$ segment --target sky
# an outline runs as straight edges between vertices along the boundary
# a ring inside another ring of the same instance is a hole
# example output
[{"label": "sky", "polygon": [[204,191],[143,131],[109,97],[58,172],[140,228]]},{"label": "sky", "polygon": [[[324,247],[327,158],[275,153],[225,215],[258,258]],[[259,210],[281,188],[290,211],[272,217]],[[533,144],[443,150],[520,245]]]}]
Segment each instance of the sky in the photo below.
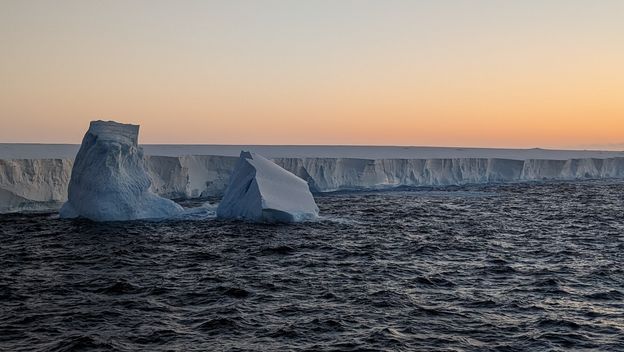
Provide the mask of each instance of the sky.
[{"label": "sky", "polygon": [[154,0],[47,0],[0,0],[0,142],[79,143],[90,121],[100,119],[141,124],[140,143],[229,144],[296,144],[580,148],[624,149],[624,1],[616,0],[403,0],[280,0],[172,1]]}]

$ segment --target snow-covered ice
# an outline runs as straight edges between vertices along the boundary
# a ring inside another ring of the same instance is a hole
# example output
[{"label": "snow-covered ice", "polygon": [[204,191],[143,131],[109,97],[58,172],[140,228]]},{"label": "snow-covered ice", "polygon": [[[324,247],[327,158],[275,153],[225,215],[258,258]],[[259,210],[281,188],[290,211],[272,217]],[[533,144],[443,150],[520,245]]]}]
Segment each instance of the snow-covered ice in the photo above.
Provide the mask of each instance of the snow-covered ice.
[{"label": "snow-covered ice", "polygon": [[[308,182],[313,193],[340,190],[361,190],[390,188],[400,186],[436,186],[475,183],[615,178],[624,180],[624,153],[613,151],[581,151],[456,148],[401,147],[303,146],[251,146],[251,152],[264,151],[270,160]],[[78,146],[63,145],[0,144],[0,213],[28,210],[55,210],[66,200],[69,178]],[[192,198],[223,195],[239,157],[240,150],[234,155],[235,146],[146,145],[145,167],[151,180],[151,192],[167,198]]]},{"label": "snow-covered ice", "polygon": [[139,126],[108,121],[93,121],[84,137],[80,148],[74,162],[68,189],[68,200],[61,209],[60,216],[64,218],[84,217],[96,221],[115,221],[162,218],[178,215],[183,211],[182,207],[172,201],[154,194],[150,189],[151,181],[146,169],[142,150],[138,145]]},{"label": "snow-covered ice", "polygon": [[319,210],[309,189],[307,182],[269,160],[257,154],[248,152],[242,152],[231,176],[230,181],[222,200],[217,209],[217,216],[221,218],[231,218],[262,222],[292,222],[310,220],[317,218]]}]

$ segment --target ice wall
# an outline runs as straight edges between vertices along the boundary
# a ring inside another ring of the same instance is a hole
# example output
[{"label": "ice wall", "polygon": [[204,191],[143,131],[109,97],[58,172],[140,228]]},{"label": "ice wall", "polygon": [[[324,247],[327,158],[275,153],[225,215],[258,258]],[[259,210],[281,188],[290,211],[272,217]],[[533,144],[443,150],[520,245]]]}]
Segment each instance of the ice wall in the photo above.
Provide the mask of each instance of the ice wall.
[{"label": "ice wall", "polygon": [[[611,178],[624,179],[624,157],[609,158],[584,158],[564,160],[553,160],[537,159],[519,160],[492,158],[395,159],[315,158],[281,158],[273,159],[276,163],[308,182],[313,192],[325,192],[339,190],[379,189],[406,186],[456,185],[474,183],[591,179]],[[65,200],[72,160],[32,159],[14,160],[0,160],[0,211],[5,212],[25,210],[54,209],[54,205]],[[155,193],[170,198],[190,198],[214,195],[222,195],[238,157],[201,155],[173,157],[149,156],[145,158],[146,166],[152,182],[151,188]]]},{"label": "ice wall", "polygon": [[402,186],[434,186],[489,183],[552,180],[598,179],[603,178],[624,178],[624,158],[594,159],[548,160],[535,159],[523,160],[471,158],[451,159],[381,159],[377,160],[332,158],[282,158],[274,161],[307,181],[314,192],[324,192],[342,190],[381,189]]},{"label": "ice wall", "polygon": [[93,121],[84,137],[73,166],[68,189],[68,200],[60,210],[60,216],[64,218],[84,217],[96,221],[118,221],[169,217],[182,213],[182,208],[171,200],[158,196],[150,190],[151,180],[146,169],[142,150],[138,145],[139,126],[106,121]]},{"label": "ice wall", "polygon": [[67,192],[73,161],[60,159],[22,159],[0,160],[0,213],[25,210],[35,211],[40,210],[58,209],[67,200]]},{"label": "ice wall", "polygon": [[172,199],[195,198],[215,195],[219,196],[223,194],[229,182],[230,175],[236,164],[238,157],[216,156],[205,155],[203,156],[183,156],[179,157],[157,156],[146,156],[146,165],[152,181],[152,190],[159,195]]}]

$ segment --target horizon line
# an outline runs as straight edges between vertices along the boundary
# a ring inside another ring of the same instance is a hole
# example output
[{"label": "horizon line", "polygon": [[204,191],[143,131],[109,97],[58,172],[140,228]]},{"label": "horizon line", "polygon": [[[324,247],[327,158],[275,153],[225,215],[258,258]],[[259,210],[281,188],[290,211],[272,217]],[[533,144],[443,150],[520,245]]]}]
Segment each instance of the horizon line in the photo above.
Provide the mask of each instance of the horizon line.
[{"label": "horizon line", "polygon": [[[624,152],[624,143],[620,144],[595,145],[562,147],[495,147],[473,146],[446,146],[424,145],[383,145],[361,144],[262,144],[246,143],[238,144],[234,143],[230,144],[216,143],[140,143],[138,144],[143,146],[156,145],[179,146],[248,146],[271,147],[344,147],[375,148],[429,148],[452,149],[493,149],[516,150],[545,150],[586,151],[597,151],[620,152]],[[53,142],[49,143],[41,142],[0,142],[0,145],[82,145],[79,143],[69,143]]]}]

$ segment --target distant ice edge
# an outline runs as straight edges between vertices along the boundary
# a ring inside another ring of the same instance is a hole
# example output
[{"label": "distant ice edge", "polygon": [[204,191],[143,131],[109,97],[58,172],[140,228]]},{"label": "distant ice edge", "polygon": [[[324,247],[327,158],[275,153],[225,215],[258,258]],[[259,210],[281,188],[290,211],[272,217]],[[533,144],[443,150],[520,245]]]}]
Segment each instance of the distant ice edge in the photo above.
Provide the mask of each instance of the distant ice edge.
[{"label": "distant ice edge", "polygon": [[[344,190],[386,189],[402,186],[433,186],[551,180],[603,179],[609,178],[624,179],[624,158],[594,158],[559,160],[544,160],[540,159],[518,160],[490,158],[406,159],[303,158],[272,158],[275,163],[306,181],[313,192],[326,192]],[[73,161],[65,159],[12,159],[0,161],[0,213],[34,210],[56,210],[58,206],[67,200],[67,192]],[[202,155],[173,157],[163,156],[145,156],[145,164],[151,179],[151,190],[158,195],[171,199],[182,198],[194,198],[222,195],[228,184],[231,173],[239,157]]]}]

